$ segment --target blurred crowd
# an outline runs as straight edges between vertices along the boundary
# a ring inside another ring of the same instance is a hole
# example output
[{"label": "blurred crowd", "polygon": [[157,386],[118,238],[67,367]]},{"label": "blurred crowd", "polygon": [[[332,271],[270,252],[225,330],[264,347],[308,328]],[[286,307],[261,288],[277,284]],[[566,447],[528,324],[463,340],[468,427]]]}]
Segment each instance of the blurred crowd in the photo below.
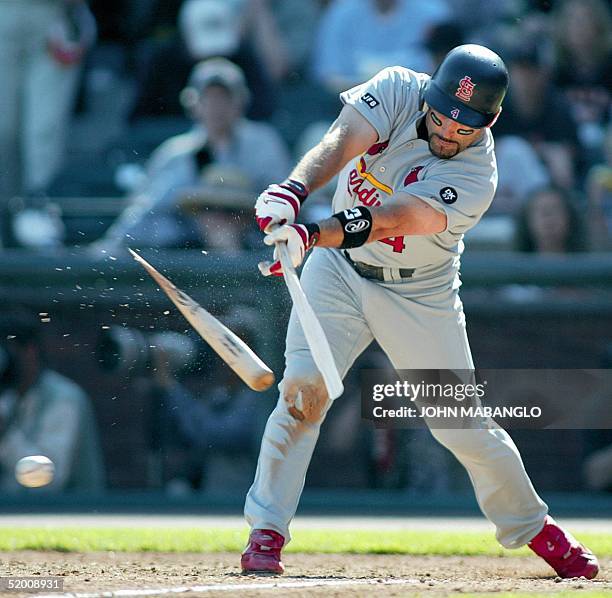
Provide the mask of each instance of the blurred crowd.
[{"label": "blurred crowd", "polygon": [[[213,351],[190,332],[150,331],[124,326],[105,327],[95,342],[95,350],[71,372],[78,380],[58,370],[72,369],[60,359],[58,332],[49,327],[47,314],[34,314],[31,310],[11,306],[0,318],[0,487],[3,497],[24,496],[31,493],[97,495],[108,489],[147,489],[182,498],[204,493],[219,497],[245,492],[253,479],[262,429],[272,402],[250,390]],[[339,401],[328,417],[309,478],[315,486],[326,487],[336,484],[347,487],[396,488],[419,494],[442,494],[452,489],[454,467],[446,451],[424,430],[377,430],[361,421],[360,378],[355,373],[345,380],[347,401]],[[29,455],[44,455],[53,461],[56,473],[50,486],[33,490],[19,486],[14,473],[17,460]],[[220,318],[252,347],[257,347],[260,314],[249,305],[237,304]],[[387,360],[373,347],[359,358],[359,368],[390,368]],[[409,457],[417,452],[428,457],[420,464]],[[338,470],[330,478],[329,463],[336,463]],[[97,369],[94,376],[86,374],[91,365]]]},{"label": "blurred crowd", "polygon": [[6,311],[0,323],[0,442],[0,486],[4,495],[20,491],[14,472],[17,461],[26,456],[43,455],[51,459],[55,467],[54,479],[46,490],[55,493],[67,491],[95,494],[102,491],[105,485],[104,462],[96,418],[90,399],[77,383],[53,369],[47,358],[43,336],[44,323],[30,312],[13,308]]},{"label": "blurred crowd", "polygon": [[[191,247],[237,251],[259,244],[249,217],[253,199],[267,184],[284,179],[295,160],[314,144],[339,111],[338,92],[367,79],[383,67],[397,64],[430,74],[448,50],[462,43],[483,43],[499,53],[510,68],[511,88],[494,131],[500,175],[497,197],[482,224],[468,238],[475,248],[484,239],[501,249],[558,253],[612,248],[612,130],[610,126],[612,83],[612,14],[609,0],[308,0],[106,0],[0,0],[0,67],[5,75],[0,101],[4,116],[0,130],[0,206],[2,245],[34,248],[91,244],[92,254],[124,246]],[[303,217],[317,217],[328,213],[330,186],[314,195]]]},{"label": "blurred crowd", "polygon": [[[9,305],[0,317],[0,488],[6,500],[34,493],[96,495],[108,490],[148,490],[179,498],[243,496],[253,478],[262,429],[275,401],[275,388],[264,394],[252,392],[193,331],[180,327],[180,315],[172,331],[160,326],[139,327],[137,313],[131,322],[89,330],[81,324],[68,329],[65,322],[50,323],[49,314]],[[308,475],[308,485],[320,488],[376,488],[400,491],[406,498],[432,496],[443,498],[470,490],[465,471],[424,427],[411,429],[375,427],[361,417],[362,372],[376,370],[382,378],[393,373],[390,363],[376,344],[361,354],[354,369],[344,380],[345,393],[329,412]],[[565,412],[571,428],[535,429],[511,429],[510,434],[524,451],[524,459],[534,478],[547,490],[612,491],[612,421],[609,406],[610,388],[600,370],[580,370],[575,384],[568,385],[580,398],[579,413]],[[550,385],[551,371],[543,371],[540,382],[527,387],[518,375],[498,404],[524,404],[568,406],[567,380]],[[252,305],[237,303],[218,317],[268,361],[270,350],[262,351],[258,339],[261,335],[260,313]],[[16,461],[28,455],[45,455],[55,463],[55,480],[43,490],[19,487],[14,474]],[[610,370],[612,362],[612,343],[593,365]],[[596,423],[595,430],[580,430],[581,417]]]}]

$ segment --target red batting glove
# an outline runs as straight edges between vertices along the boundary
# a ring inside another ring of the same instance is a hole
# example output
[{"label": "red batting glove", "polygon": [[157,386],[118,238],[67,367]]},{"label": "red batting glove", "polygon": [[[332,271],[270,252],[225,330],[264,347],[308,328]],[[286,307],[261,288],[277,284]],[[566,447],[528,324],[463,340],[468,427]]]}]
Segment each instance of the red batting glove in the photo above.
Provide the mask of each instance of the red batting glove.
[{"label": "red batting glove", "polygon": [[[280,243],[286,243],[292,265],[296,268],[301,264],[307,251],[313,247],[317,242],[320,235],[319,226],[315,224],[301,225],[303,224],[292,224],[282,226],[267,235],[263,240],[266,245],[276,245]],[[260,262],[259,269],[264,276],[283,276],[283,272],[278,253],[278,246],[274,251],[274,262]]]},{"label": "red batting glove", "polygon": [[257,223],[261,231],[267,233],[271,232],[273,225],[292,224],[296,219],[302,204],[308,196],[308,191],[302,183],[293,179],[288,179],[280,184],[272,184],[259,196],[255,204],[255,214]]}]

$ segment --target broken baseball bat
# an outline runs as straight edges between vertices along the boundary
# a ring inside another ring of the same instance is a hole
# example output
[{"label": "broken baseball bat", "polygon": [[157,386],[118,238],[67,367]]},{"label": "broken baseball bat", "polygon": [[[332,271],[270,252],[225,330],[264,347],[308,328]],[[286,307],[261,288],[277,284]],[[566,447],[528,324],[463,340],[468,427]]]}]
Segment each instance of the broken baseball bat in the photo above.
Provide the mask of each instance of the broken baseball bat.
[{"label": "broken baseball bat", "polygon": [[251,388],[256,391],[265,391],[274,383],[275,377],[271,369],[253,352],[251,348],[227,327],[184,292],[178,288],[137,253],[129,249],[131,254],[137,262],[141,264],[175,305],[191,325],[198,333],[217,353],[230,368]]}]

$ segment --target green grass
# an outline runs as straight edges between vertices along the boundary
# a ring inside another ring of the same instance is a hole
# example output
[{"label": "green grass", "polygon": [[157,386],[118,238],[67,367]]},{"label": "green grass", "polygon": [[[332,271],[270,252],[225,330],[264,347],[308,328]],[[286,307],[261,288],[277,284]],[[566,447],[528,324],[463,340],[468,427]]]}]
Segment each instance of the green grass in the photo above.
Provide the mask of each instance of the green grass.
[{"label": "green grass", "polygon": [[[31,550],[55,550],[69,552],[113,551],[124,552],[238,552],[244,547],[247,535],[246,529],[230,528],[176,528],[95,528],[75,527],[21,528],[0,528],[0,551]],[[478,532],[464,533],[421,530],[417,531],[403,530],[379,532],[375,530],[302,530],[295,531],[293,541],[288,545],[287,552],[314,553],[391,554],[434,555],[477,555],[500,556],[529,554],[527,547],[512,551],[502,549],[490,533]],[[592,534],[580,534],[580,539],[601,557],[612,556],[612,534]]]}]

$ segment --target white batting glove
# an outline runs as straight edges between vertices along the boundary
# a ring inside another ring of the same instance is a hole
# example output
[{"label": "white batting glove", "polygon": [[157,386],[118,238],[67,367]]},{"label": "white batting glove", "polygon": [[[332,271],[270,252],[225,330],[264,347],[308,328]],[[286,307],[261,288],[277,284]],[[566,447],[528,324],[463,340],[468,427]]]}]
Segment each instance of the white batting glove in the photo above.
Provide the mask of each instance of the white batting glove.
[{"label": "white batting glove", "polygon": [[[307,251],[315,245],[319,237],[319,227],[316,225],[291,224],[282,226],[278,228],[264,237],[264,244],[271,246],[280,243],[286,243],[292,265],[296,268],[300,266]],[[283,272],[278,253],[278,247],[276,247],[273,254],[274,262],[261,262],[258,266],[261,272],[265,276],[273,275],[276,276],[282,276]]]},{"label": "white batting glove", "polygon": [[306,199],[308,195],[308,191],[302,183],[293,179],[288,179],[282,183],[270,185],[264,192],[260,194],[255,204],[255,213],[257,224],[262,232],[270,233],[275,225],[292,224],[295,220],[299,212],[301,205]]}]

